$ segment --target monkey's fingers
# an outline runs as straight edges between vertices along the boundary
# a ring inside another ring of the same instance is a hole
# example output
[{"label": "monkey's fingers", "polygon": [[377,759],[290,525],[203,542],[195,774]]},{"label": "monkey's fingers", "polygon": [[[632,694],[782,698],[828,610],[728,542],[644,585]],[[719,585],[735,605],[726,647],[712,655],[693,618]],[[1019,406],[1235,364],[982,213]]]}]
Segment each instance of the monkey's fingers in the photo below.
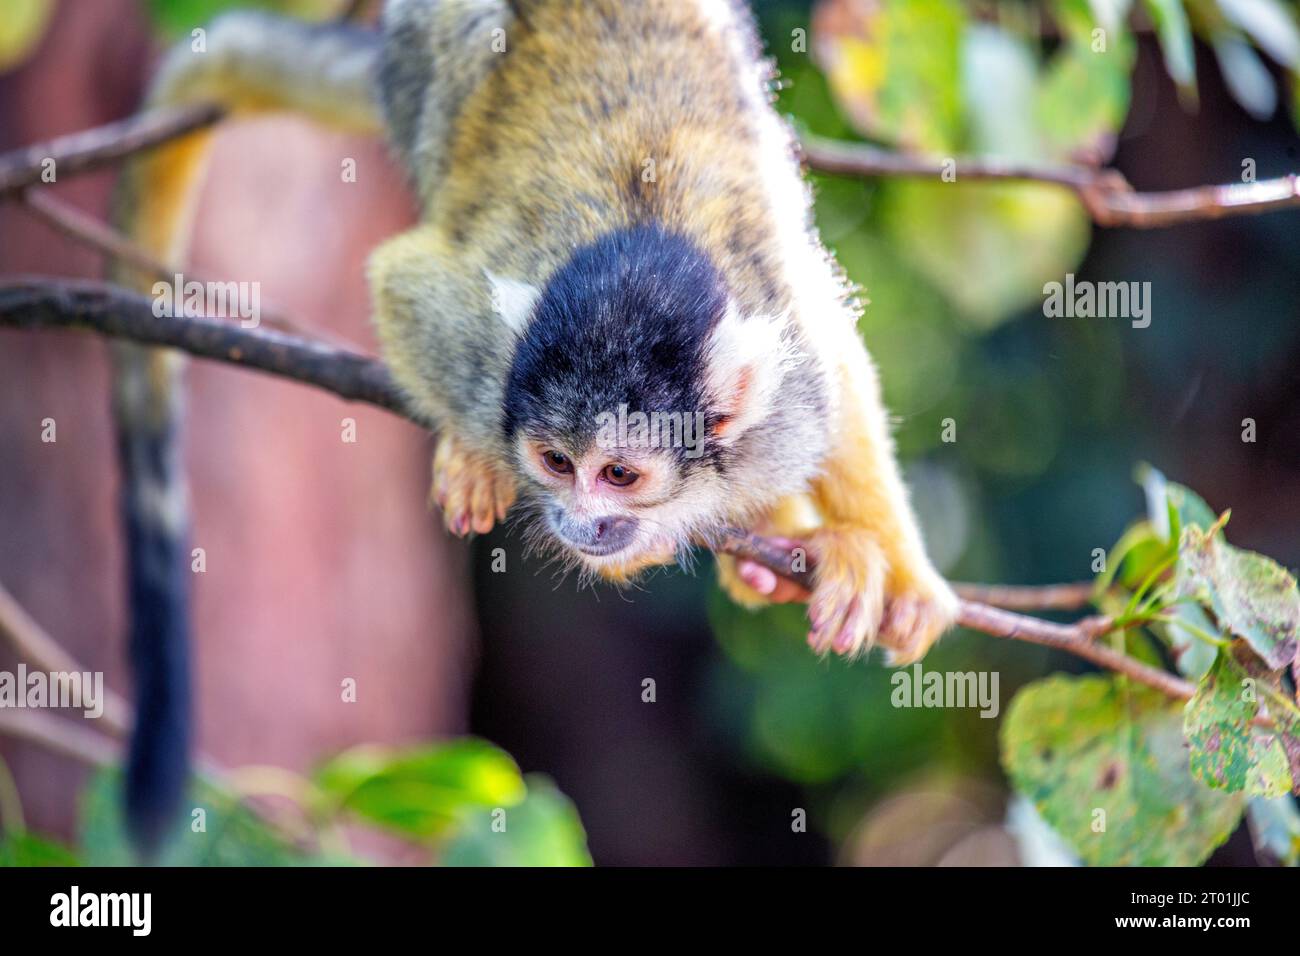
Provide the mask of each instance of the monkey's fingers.
[{"label": "monkey's fingers", "polygon": [[496,522],[503,519],[515,495],[514,482],[502,475],[489,459],[472,452],[448,433],[444,433],[439,439],[434,458],[431,498],[442,510],[446,527],[450,533],[461,537],[470,533],[484,534],[491,530]]},{"label": "monkey's fingers", "polygon": [[926,586],[891,595],[881,627],[879,639],[887,654],[888,663],[895,665],[909,664],[921,658],[933,644],[955,621],[958,604],[955,596],[943,581],[935,581]]},{"label": "monkey's fingers", "polygon": [[857,529],[821,529],[813,537],[809,547],[817,556],[816,583],[809,606],[809,616],[812,627],[807,643],[818,653],[830,651],[847,656],[854,656],[867,650],[875,640],[885,607],[885,585],[888,563],[870,533]]},{"label": "monkey's fingers", "polygon": [[779,576],[765,566],[746,560],[738,560],[736,566],[737,574],[749,587],[772,603],[790,603],[807,602],[811,596],[811,592],[794,582]]}]

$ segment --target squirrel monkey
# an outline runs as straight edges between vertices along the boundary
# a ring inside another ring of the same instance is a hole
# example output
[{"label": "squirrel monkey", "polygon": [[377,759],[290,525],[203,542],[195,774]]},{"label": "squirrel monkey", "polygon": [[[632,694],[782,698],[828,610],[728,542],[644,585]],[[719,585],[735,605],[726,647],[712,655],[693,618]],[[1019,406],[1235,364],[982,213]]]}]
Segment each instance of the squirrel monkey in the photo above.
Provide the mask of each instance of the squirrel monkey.
[{"label": "squirrel monkey", "polygon": [[[928,559],[895,460],[875,369],[855,328],[858,312],[845,278],[816,235],[793,134],[772,108],[772,74],[749,11],[737,0],[390,0],[380,33],[336,25],[308,25],[254,13],[229,14],[211,26],[203,53],[186,46],[168,57],[152,90],[152,106],[213,100],[233,111],[291,109],[352,130],[385,130],[418,191],[422,221],[375,250],[368,270],[383,353],[401,386],[438,429],[432,492],[453,534],[486,533],[516,504],[531,515],[533,539],[582,572],[620,582],[731,526],[800,539],[816,560],[809,641],[815,650],[855,656],[878,642],[899,662],[917,659],[955,620],[957,599]],[[179,257],[206,134],[196,134],[134,163],[123,188],[125,224],[159,255]],[[734,599],[753,606],[774,596],[776,577],[723,556],[720,581]],[[145,380],[139,355],[123,363],[123,382]]]}]

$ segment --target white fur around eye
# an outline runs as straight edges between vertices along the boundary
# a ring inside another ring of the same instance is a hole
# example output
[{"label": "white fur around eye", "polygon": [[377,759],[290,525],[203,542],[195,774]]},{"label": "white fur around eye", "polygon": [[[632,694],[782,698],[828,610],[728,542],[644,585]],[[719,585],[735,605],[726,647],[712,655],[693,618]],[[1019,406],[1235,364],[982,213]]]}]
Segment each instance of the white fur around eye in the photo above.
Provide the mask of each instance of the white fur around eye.
[{"label": "white fur around eye", "polygon": [[541,290],[536,286],[523,281],[500,276],[484,268],[484,273],[489,283],[491,295],[491,306],[494,313],[501,317],[507,326],[517,334],[522,334],[530,319],[537,302],[541,295]]},{"label": "white fur around eye", "polygon": [[717,437],[724,442],[732,441],[769,414],[792,353],[784,335],[788,316],[760,316],[742,317],[732,303],[712,332],[706,355],[706,385],[709,394],[726,419],[719,429]]}]

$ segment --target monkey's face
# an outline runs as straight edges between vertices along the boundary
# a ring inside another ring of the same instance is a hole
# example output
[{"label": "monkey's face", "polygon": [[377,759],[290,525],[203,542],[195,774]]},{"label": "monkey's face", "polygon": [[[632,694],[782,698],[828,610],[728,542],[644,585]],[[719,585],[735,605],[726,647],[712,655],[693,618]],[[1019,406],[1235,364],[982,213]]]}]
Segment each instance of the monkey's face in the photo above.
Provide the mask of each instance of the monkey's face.
[{"label": "monkey's face", "polygon": [[708,466],[684,467],[678,455],[656,448],[591,440],[576,444],[572,438],[521,435],[516,442],[516,460],[537,517],[534,535],[539,535],[573,565],[608,580],[624,581],[647,567],[672,561],[697,533],[704,532],[722,512],[722,484]]},{"label": "monkey's face", "polygon": [[537,517],[532,532],[581,569],[614,580],[626,579],[644,567],[669,561],[692,543],[749,514],[776,492],[775,482],[753,481],[755,460],[770,466],[775,450],[764,427],[775,409],[788,355],[784,316],[743,316],[708,258],[686,238],[644,225],[616,232],[580,250],[543,288],[524,295],[494,279],[519,334],[503,399],[502,427],[522,488]]}]

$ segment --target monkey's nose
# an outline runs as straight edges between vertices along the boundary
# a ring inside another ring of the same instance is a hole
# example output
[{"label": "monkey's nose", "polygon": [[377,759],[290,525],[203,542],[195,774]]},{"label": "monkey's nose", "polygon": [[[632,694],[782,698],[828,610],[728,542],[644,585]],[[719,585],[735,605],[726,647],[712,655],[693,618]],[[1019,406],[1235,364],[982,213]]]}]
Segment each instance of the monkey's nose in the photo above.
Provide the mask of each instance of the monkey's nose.
[{"label": "monkey's nose", "polygon": [[607,516],[595,519],[592,530],[594,542],[599,546],[607,547],[611,550],[616,550],[627,544],[636,525],[636,520],[623,516]]},{"label": "monkey's nose", "polygon": [[562,527],[564,535],[577,549],[592,555],[607,555],[617,552],[630,543],[638,524],[637,519],[625,516],[612,515],[595,518],[584,526],[575,527],[571,524]]}]

